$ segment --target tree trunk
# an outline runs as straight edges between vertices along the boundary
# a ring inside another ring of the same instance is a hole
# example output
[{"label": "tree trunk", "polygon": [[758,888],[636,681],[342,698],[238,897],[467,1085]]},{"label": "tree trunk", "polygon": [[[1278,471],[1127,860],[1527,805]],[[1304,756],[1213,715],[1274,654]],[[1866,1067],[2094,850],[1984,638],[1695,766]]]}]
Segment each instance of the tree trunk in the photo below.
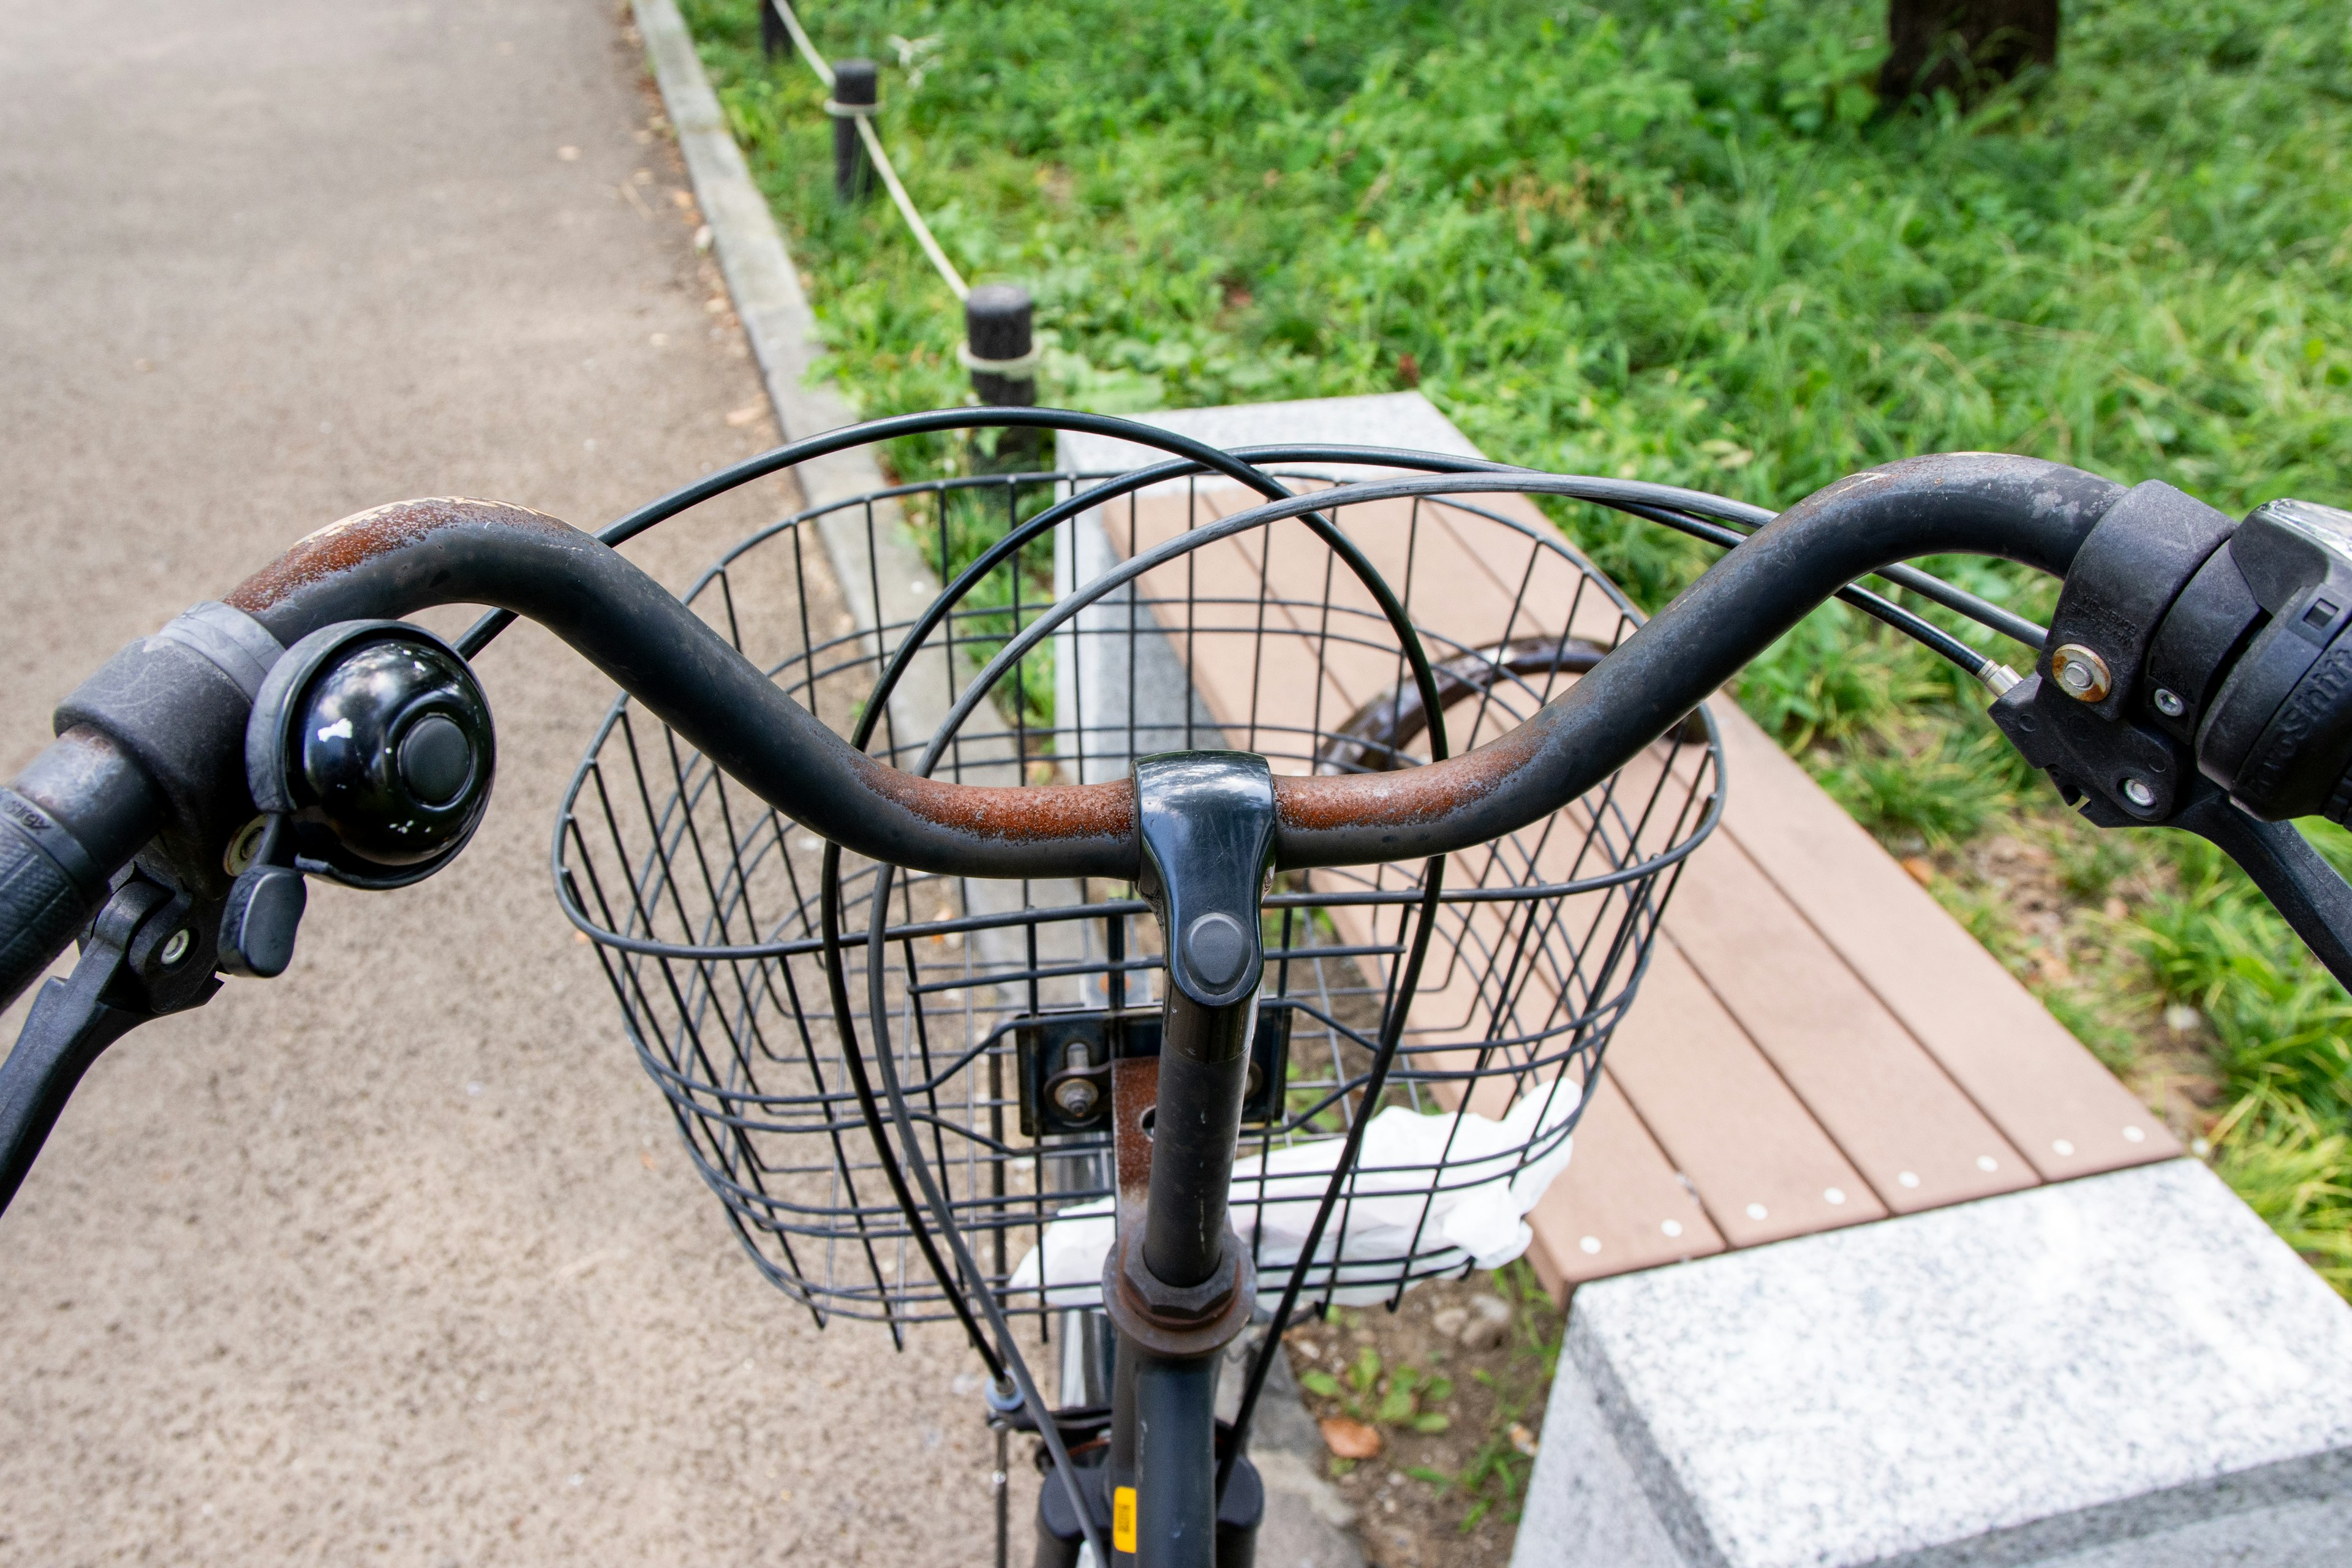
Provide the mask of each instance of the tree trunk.
[{"label": "tree trunk", "polygon": [[1890,104],[1911,94],[1949,89],[1966,102],[2032,65],[2055,65],[2059,26],[2059,0],[1889,0],[1890,54],[1882,70],[1878,92]]}]

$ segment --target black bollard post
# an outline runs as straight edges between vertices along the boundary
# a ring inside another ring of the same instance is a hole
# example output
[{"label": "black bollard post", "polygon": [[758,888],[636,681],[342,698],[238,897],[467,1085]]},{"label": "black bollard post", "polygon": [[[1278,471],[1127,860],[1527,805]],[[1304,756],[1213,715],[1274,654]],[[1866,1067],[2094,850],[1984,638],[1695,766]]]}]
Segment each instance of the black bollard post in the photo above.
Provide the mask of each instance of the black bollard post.
[{"label": "black bollard post", "polygon": [[833,116],[836,195],[841,204],[853,205],[862,202],[870,191],[873,174],[857,131],[857,120],[873,116],[878,109],[878,68],[873,61],[862,59],[845,59],[835,62],[833,95],[824,108]]},{"label": "black bollard post", "polygon": [[760,18],[760,35],[763,56],[771,61],[791,49],[790,37],[772,0],[759,0]]},{"label": "black bollard post", "polygon": [[[1034,406],[1037,402],[1033,301],[1026,289],[1010,284],[987,284],[971,289],[965,300],[967,339],[962,353],[976,396],[983,405]],[[994,466],[1006,471],[1034,468],[1042,445],[1042,433],[1031,426],[998,430]]]}]

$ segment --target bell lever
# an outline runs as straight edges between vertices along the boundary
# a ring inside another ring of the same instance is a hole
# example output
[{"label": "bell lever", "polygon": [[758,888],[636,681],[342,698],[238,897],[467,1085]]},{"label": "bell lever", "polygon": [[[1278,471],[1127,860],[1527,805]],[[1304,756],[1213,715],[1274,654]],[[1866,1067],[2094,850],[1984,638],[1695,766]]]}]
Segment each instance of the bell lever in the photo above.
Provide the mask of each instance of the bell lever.
[{"label": "bell lever", "polygon": [[256,978],[275,978],[290,965],[298,927],[307,906],[307,888],[302,872],[293,865],[294,833],[289,815],[273,811],[264,816],[259,843],[250,865],[233,881],[223,913],[219,961],[223,971]]}]

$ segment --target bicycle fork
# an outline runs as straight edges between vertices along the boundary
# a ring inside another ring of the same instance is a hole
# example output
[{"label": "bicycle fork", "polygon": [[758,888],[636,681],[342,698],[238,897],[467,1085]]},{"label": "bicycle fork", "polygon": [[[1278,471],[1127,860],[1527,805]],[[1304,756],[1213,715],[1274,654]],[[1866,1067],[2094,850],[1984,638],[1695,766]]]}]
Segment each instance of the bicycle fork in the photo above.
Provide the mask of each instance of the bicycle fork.
[{"label": "bicycle fork", "polygon": [[[1217,752],[1165,754],[1139,759],[1134,767],[1142,865],[1139,890],[1152,908],[1164,937],[1166,980],[1160,1055],[1117,1061],[1111,1085],[1118,1228],[1102,1279],[1104,1308],[1117,1335],[1109,1450],[1100,1482],[1115,1568],[1251,1568],[1264,1492],[1244,1458],[1237,1463],[1219,1507],[1214,1396],[1219,1355],[1250,1320],[1257,1284],[1249,1251],[1230,1226],[1228,1202],[1264,963],[1258,902],[1273,860],[1275,810],[1270,768],[1255,754]],[[1078,1542],[1053,1530],[1041,1497],[1039,1568],[1076,1563]]]}]

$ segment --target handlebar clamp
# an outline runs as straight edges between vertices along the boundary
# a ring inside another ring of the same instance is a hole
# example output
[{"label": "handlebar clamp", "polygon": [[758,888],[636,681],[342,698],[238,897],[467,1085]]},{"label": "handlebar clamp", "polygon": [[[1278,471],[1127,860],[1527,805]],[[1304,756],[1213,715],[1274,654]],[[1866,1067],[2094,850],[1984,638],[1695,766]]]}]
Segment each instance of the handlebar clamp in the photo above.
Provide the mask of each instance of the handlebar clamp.
[{"label": "handlebar clamp", "polygon": [[284,649],[260,622],[222,603],[205,603],[191,608],[154,635],[133,641],[89,678],[56,710],[53,721],[58,735],[81,727],[98,731],[134,760],[163,797],[166,810],[157,846],[174,879],[201,900],[215,900],[225,895],[234,872],[226,862],[229,847],[252,815],[242,776],[243,736],[253,702]]},{"label": "handlebar clamp", "polygon": [[2084,541],[2068,573],[2035,672],[1992,704],[1991,716],[2028,761],[2047,773],[2064,798],[2099,826],[2116,826],[2168,822],[2194,794],[2195,755],[2187,734],[2159,723],[2144,671],[2168,613],[2206,563],[2225,546],[2234,527],[2227,516],[2167,484],[2151,480],[2130,489],[2110,508]]}]

